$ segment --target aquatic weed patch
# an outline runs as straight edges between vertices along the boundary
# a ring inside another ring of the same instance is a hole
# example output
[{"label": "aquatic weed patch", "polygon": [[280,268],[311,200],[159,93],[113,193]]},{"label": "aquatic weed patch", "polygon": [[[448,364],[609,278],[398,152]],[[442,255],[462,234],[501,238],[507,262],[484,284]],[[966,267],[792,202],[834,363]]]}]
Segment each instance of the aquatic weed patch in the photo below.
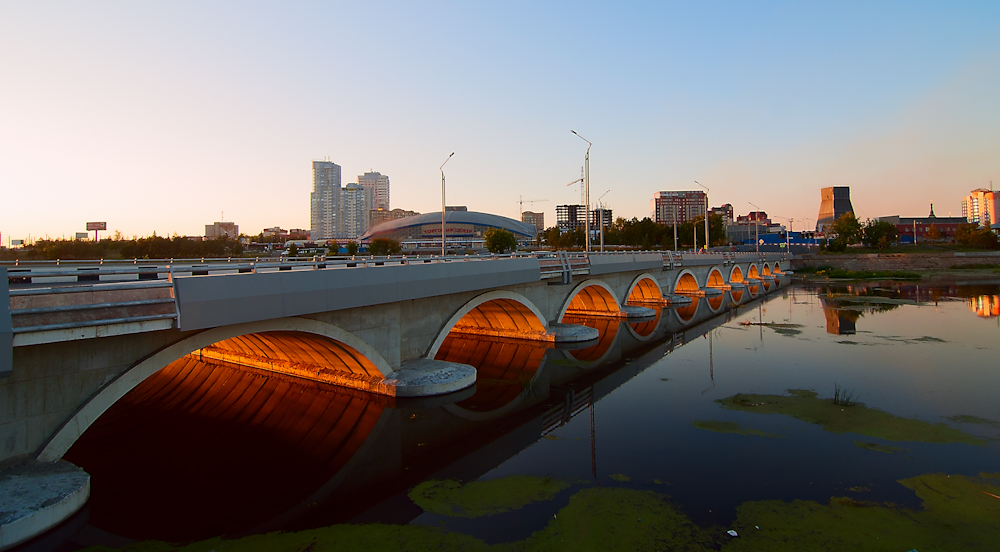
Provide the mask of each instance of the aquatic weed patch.
[{"label": "aquatic weed patch", "polygon": [[991,496],[1000,494],[1000,482],[996,478],[997,474],[980,474],[979,478],[957,475],[925,474],[898,482],[914,491],[923,502],[922,510],[898,509],[888,505],[856,500],[846,497],[834,497],[825,505],[810,501],[761,501],[747,502],[738,507],[735,525],[741,537],[726,544],[722,550],[735,552],[765,550],[777,552],[811,550],[858,550],[862,551],[907,550],[996,550],[1000,537],[1000,500]]},{"label": "aquatic weed patch", "polygon": [[856,447],[877,452],[886,453],[890,454],[900,452],[907,450],[899,447],[890,446],[872,442],[866,442],[855,440],[853,442]]},{"label": "aquatic weed patch", "polygon": [[838,406],[829,399],[820,399],[815,391],[789,388],[788,395],[739,394],[715,401],[728,409],[765,414],[782,414],[807,422],[821,425],[824,430],[836,433],[854,433],[891,441],[914,441],[934,443],[960,443],[983,445],[985,441],[941,423],[933,424],[918,420],[898,417],[880,410],[860,405],[845,407]]},{"label": "aquatic weed patch", "polygon": [[691,425],[699,429],[721,433],[727,433],[748,436],[755,436],[771,438],[780,438],[783,436],[779,434],[768,433],[761,430],[741,427],[737,422],[713,420],[695,420]]},{"label": "aquatic weed patch", "polygon": [[544,477],[521,475],[512,475],[500,478],[482,481],[475,481],[465,484],[452,480],[429,480],[419,484],[410,491],[409,498],[426,512],[455,517],[473,518],[492,515],[518,509],[530,503],[551,500],[560,491],[570,486],[570,482]]}]

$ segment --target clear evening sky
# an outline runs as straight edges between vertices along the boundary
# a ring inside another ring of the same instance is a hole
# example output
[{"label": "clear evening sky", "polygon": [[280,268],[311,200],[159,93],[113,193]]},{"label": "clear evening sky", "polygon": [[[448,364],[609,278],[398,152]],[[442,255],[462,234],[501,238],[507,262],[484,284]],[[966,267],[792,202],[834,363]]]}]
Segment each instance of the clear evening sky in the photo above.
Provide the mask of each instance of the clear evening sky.
[{"label": "clear evening sky", "polygon": [[712,206],[727,202],[745,214],[750,200],[772,215],[796,218],[796,230],[817,217],[821,186],[849,185],[858,217],[926,215],[931,200],[938,215],[960,214],[960,199],[972,189],[1000,183],[1000,2],[511,2],[79,2],[7,1],[0,5],[0,226],[3,239],[70,236],[95,220],[129,235],[199,234],[222,213],[248,234],[273,225],[308,228],[312,160],[328,157],[343,167],[344,185],[369,169],[390,175],[392,206],[424,212],[440,210],[440,163],[454,150],[446,169],[449,203],[517,218],[517,198],[550,200],[534,205],[553,226],[555,205],[579,202],[579,188],[565,185],[579,176],[586,146],[570,129],[591,140],[591,199],[601,196],[618,217],[648,216],[654,191],[709,187]]}]

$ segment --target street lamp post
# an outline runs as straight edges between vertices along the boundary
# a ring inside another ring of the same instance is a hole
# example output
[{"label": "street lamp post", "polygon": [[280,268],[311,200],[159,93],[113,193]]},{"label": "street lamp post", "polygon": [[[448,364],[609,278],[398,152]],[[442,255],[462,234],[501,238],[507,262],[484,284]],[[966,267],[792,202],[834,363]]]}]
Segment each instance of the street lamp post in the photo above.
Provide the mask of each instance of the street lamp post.
[{"label": "street lamp post", "polygon": [[710,206],[708,196],[709,188],[701,184],[697,180],[694,182],[706,190],[705,199],[706,212],[705,217],[705,242],[706,252],[708,252],[710,248],[709,225],[709,218]]},{"label": "street lamp post", "polygon": [[756,252],[759,256],[759,244],[760,246],[759,237],[759,220],[760,208],[751,202],[747,202],[752,206],[756,208],[756,216],[754,217],[755,237]]},{"label": "street lamp post", "polygon": [[592,146],[591,142],[577,133],[574,129],[570,131],[589,144],[585,156],[585,172],[584,176],[585,196],[586,205],[585,206],[585,251],[589,253],[590,249],[590,243],[591,239],[590,232],[590,215],[589,192],[589,151]]},{"label": "street lamp post", "polygon": [[678,242],[677,223],[677,219],[678,213],[676,204],[674,206],[673,221],[674,249],[675,253],[678,249]]},{"label": "street lamp post", "polygon": [[445,175],[443,171],[443,167],[454,154],[453,151],[440,166],[441,176],[441,202],[442,208],[441,229],[442,251],[441,253],[442,257],[446,256],[446,222],[445,217],[446,213],[445,186]]},{"label": "street lamp post", "polygon": [[600,239],[600,250],[603,254],[604,250],[604,236],[603,232],[604,224],[604,211],[605,209],[602,200],[605,195],[611,191],[607,190],[605,193],[600,196],[598,202],[599,209],[599,213],[600,221],[599,219]]}]

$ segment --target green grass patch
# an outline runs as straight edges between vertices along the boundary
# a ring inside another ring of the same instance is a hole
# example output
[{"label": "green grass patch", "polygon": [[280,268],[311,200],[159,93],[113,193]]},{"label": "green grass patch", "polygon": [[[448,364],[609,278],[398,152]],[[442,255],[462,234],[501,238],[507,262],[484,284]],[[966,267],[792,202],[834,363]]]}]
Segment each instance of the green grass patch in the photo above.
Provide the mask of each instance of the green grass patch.
[{"label": "green grass patch", "polygon": [[[813,276],[831,279],[870,280],[917,280],[921,279],[921,274],[915,272],[901,271],[857,271],[840,269],[829,267],[821,267],[809,273]],[[796,275],[804,271],[801,269],[795,269]]]},{"label": "green grass patch", "polygon": [[492,515],[518,509],[530,503],[551,500],[560,491],[570,486],[570,482],[544,477],[521,475],[512,475],[500,478],[482,481],[474,481],[463,485],[455,480],[428,480],[414,487],[408,495],[411,500],[427,512],[455,517],[474,518]]},{"label": "green grass patch", "polygon": [[762,414],[782,414],[807,422],[821,425],[824,430],[836,433],[854,433],[891,441],[914,441],[936,443],[960,443],[983,445],[985,441],[941,423],[933,424],[918,420],[898,417],[880,410],[860,405],[843,407],[834,404],[832,399],[820,399],[815,391],[790,388],[787,395],[739,394],[715,401],[729,409]]},{"label": "green grass patch", "polygon": [[1000,495],[1000,481],[981,473],[979,478],[957,475],[925,474],[898,482],[914,491],[923,502],[923,508],[919,510],[898,509],[887,505],[835,496],[825,505],[810,501],[766,501],[748,502],[738,507],[735,525],[741,538],[727,542],[723,549],[728,552],[758,551],[785,552],[808,550],[894,551],[921,550],[996,550],[1000,541],[1000,500],[990,495]]},{"label": "green grass patch", "polygon": [[737,422],[727,421],[721,421],[713,419],[711,420],[695,420],[691,425],[699,429],[721,433],[727,433],[748,436],[755,436],[773,438],[779,438],[783,435],[768,433],[755,429],[741,427]]}]

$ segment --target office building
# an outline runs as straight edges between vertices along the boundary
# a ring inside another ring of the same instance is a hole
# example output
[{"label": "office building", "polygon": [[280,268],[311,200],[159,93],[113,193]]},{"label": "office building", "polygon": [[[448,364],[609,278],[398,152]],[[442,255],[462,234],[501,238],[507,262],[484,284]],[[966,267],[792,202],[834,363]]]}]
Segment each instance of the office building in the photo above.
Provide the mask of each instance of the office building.
[{"label": "office building", "polygon": [[665,224],[681,223],[692,220],[697,217],[702,217],[706,216],[707,202],[706,193],[702,191],[659,191],[654,194],[654,198],[651,203],[652,217],[655,222]]},{"label": "office building", "polygon": [[211,225],[205,225],[205,239],[218,239],[222,238],[237,239],[239,235],[239,226],[232,222],[216,222]]},{"label": "office building", "polygon": [[998,222],[997,211],[996,195],[992,190],[988,190],[984,188],[980,188],[974,190],[962,200],[962,216],[966,219],[968,223],[975,224],[982,228],[989,228]]},{"label": "office building", "polygon": [[378,172],[368,172],[358,176],[358,184],[365,188],[366,192],[366,200],[370,210],[382,210],[386,211],[390,210],[390,184],[388,176],[382,174]]},{"label": "office building", "polygon": [[310,239],[314,241],[337,238],[340,222],[338,215],[338,210],[341,188],[341,166],[329,161],[313,161],[313,190],[310,195]]},{"label": "office building", "polygon": [[544,213],[528,211],[525,211],[521,213],[522,218],[522,222],[532,224],[539,233],[545,230],[544,220]]},{"label": "office building", "polygon": [[829,187],[821,189],[821,204],[817,220],[816,232],[825,232],[827,227],[831,225],[838,218],[849,212],[853,213],[853,209],[850,198],[850,188],[846,186],[839,187]]}]

